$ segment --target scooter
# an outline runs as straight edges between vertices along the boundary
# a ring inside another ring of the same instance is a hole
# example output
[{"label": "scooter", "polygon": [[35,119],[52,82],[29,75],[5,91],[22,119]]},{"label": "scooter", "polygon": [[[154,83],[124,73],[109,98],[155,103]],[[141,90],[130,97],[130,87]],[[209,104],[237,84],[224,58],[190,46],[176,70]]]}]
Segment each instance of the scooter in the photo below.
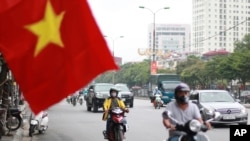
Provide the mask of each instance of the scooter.
[{"label": "scooter", "polygon": [[84,96],[81,94],[78,99],[78,100],[81,106],[83,104]]},{"label": "scooter", "polygon": [[45,132],[48,128],[48,123],[49,121],[48,116],[48,112],[46,111],[41,111],[40,113],[35,116],[30,120],[29,135],[31,138],[35,132],[36,131],[38,131],[40,134],[45,133]]},{"label": "scooter", "polygon": [[[209,138],[204,134],[197,134],[200,132],[205,132],[209,129],[205,125],[200,123],[198,120],[194,119],[190,120],[184,124],[179,124],[180,122],[174,118],[173,119],[172,115],[170,111],[167,111],[163,112],[163,117],[165,116],[169,118],[176,124],[175,129],[176,127],[176,130],[185,132],[187,134],[180,136],[178,141],[209,141]],[[212,118],[205,121],[208,122],[209,122],[213,120],[219,120],[221,118],[221,114],[219,112],[215,112]],[[169,140],[164,140],[167,141]]]},{"label": "scooter", "polygon": [[163,106],[163,101],[161,99],[161,95],[160,94],[156,94],[155,96],[154,105],[155,109],[161,109],[159,108]]},{"label": "scooter", "polygon": [[121,108],[117,107],[115,108],[110,111],[111,121],[110,125],[111,129],[110,130],[109,135],[106,135],[106,131],[103,131],[103,135],[106,136],[108,136],[108,140],[111,141],[123,141],[125,137],[124,136],[125,132],[129,131],[128,130],[128,127],[127,122],[125,118],[125,113]]},{"label": "scooter", "polygon": [[22,123],[21,111],[17,108],[9,108],[7,111],[6,127],[11,131],[15,131],[21,127]]},{"label": "scooter", "polygon": [[71,96],[67,96],[66,99],[67,103],[69,103],[70,105],[71,101]]},{"label": "scooter", "polygon": [[73,106],[76,106],[78,97],[76,95],[72,95],[71,98],[71,102]]}]

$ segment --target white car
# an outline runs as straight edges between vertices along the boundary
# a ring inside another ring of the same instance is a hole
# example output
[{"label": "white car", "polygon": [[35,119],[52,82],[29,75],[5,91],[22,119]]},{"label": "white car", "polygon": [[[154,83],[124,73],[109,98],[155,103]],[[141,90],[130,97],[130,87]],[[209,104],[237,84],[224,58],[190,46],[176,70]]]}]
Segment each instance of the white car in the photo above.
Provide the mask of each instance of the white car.
[{"label": "white car", "polygon": [[239,100],[235,99],[230,95],[228,91],[224,90],[198,90],[191,93],[190,94],[190,100],[191,100],[195,103],[196,103],[200,110],[203,118],[205,120],[210,119],[213,114],[216,111],[221,113],[222,117],[220,120],[212,121],[211,124],[230,124],[235,123],[245,125],[247,125],[248,119],[248,113],[246,109],[243,105],[239,103]]}]

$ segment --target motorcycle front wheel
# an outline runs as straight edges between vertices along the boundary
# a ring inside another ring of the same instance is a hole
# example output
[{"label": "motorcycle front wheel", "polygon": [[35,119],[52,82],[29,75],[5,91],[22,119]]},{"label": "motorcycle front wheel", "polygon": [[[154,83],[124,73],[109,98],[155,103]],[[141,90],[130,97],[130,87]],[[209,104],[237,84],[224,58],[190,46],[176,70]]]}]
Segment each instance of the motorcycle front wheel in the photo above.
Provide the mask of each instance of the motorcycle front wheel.
[{"label": "motorcycle front wheel", "polygon": [[6,125],[7,129],[11,130],[9,131],[14,131],[20,128],[21,127],[22,121],[21,117],[17,116],[12,116],[12,115],[8,117],[6,121]]},{"label": "motorcycle front wheel", "polygon": [[180,136],[179,140],[182,141],[209,141],[209,138],[204,134],[198,134],[194,136],[186,135],[184,135]]},{"label": "motorcycle front wheel", "polygon": [[115,129],[114,134],[114,141],[123,141],[123,134],[122,127],[119,126],[119,127]]},{"label": "motorcycle front wheel", "polygon": [[35,127],[37,126],[33,125],[30,125],[29,132],[29,136],[32,137],[35,131]]}]

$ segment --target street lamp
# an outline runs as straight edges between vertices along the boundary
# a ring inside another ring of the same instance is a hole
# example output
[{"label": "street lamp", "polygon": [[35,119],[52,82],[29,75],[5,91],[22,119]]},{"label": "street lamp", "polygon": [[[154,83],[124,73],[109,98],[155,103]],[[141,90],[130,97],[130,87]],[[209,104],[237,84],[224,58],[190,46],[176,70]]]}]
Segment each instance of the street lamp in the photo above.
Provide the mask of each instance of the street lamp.
[{"label": "street lamp", "polygon": [[[109,36],[104,35],[104,37],[110,37],[108,38],[112,39],[112,49],[113,47],[112,52],[113,57],[115,60],[115,56],[114,45],[115,40],[120,39],[118,38],[122,38],[125,36],[119,36],[115,38],[113,38]],[[114,73],[115,73],[113,70],[112,77],[112,82],[114,85]]]},{"label": "street lamp", "polygon": [[140,7],[138,8],[147,9],[153,14],[153,62],[155,62],[155,17],[156,13],[163,9],[169,9],[169,7],[164,7],[157,10],[155,11],[157,12],[154,12],[150,9],[146,7],[142,6],[138,6]]}]

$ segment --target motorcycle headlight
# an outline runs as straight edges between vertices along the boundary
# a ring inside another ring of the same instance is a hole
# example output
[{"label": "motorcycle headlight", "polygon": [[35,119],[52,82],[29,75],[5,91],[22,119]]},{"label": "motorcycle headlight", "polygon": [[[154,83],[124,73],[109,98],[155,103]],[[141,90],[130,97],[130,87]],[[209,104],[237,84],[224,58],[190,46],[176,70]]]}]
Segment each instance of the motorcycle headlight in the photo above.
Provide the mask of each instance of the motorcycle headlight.
[{"label": "motorcycle headlight", "polygon": [[32,125],[37,125],[38,123],[38,121],[36,120],[31,120],[30,123]]},{"label": "motorcycle headlight", "polygon": [[194,120],[190,121],[189,125],[189,129],[193,132],[197,132],[200,131],[201,127],[201,123],[197,120]]}]

